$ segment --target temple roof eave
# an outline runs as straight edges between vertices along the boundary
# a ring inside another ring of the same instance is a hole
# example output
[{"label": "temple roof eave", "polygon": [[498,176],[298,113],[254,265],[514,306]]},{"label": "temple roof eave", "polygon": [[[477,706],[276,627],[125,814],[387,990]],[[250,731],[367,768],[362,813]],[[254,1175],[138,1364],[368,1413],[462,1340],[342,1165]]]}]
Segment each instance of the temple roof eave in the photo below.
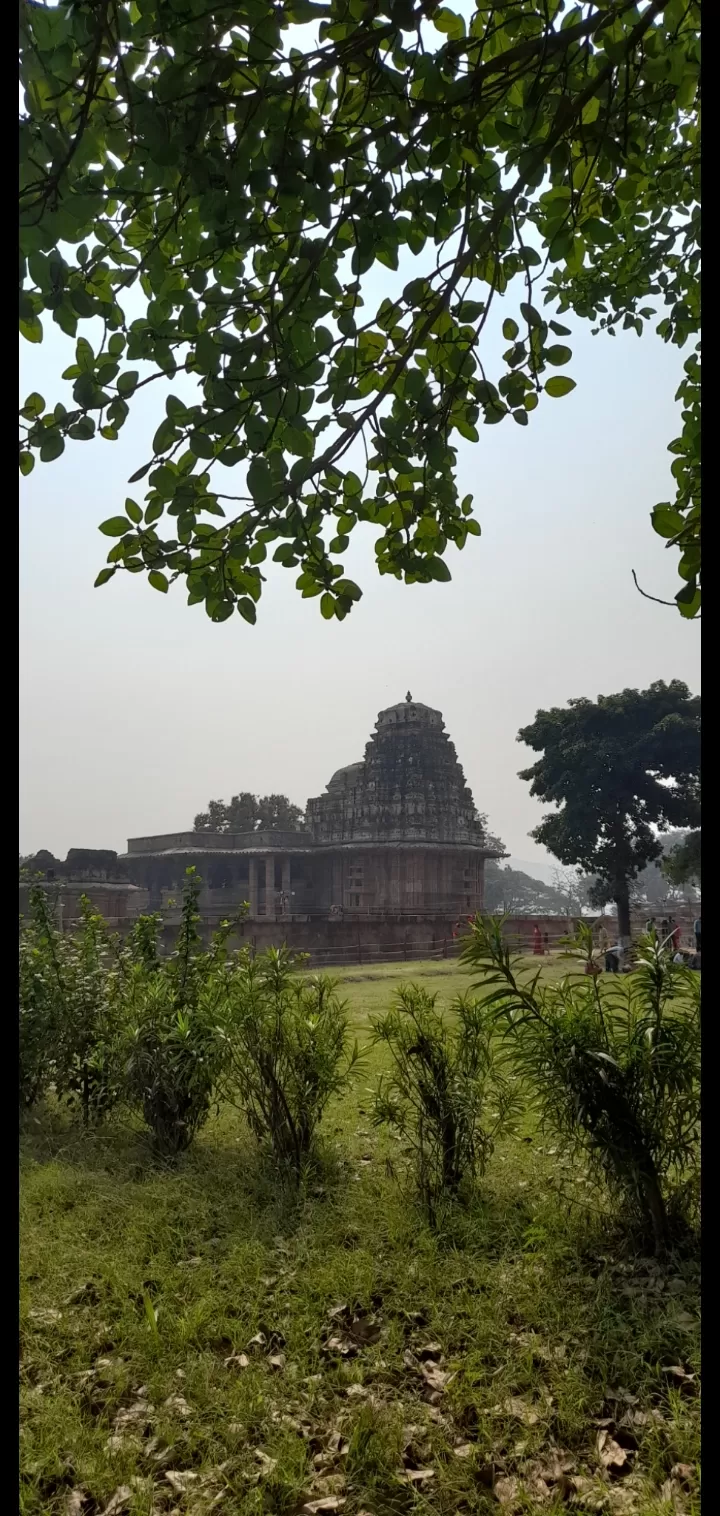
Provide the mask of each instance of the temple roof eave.
[{"label": "temple roof eave", "polygon": [[415,838],[390,839],[326,840],[319,842],[305,841],[301,847],[264,845],[239,849],[185,847],[152,852],[148,851],[118,855],[125,862],[184,858],[189,860],[211,857],[215,859],[254,857],[262,859],[271,856],[306,856],[339,852],[416,850],[477,852],[486,858],[496,859],[510,856],[506,852],[498,850],[494,845],[471,840],[454,840],[440,841],[419,836]]}]

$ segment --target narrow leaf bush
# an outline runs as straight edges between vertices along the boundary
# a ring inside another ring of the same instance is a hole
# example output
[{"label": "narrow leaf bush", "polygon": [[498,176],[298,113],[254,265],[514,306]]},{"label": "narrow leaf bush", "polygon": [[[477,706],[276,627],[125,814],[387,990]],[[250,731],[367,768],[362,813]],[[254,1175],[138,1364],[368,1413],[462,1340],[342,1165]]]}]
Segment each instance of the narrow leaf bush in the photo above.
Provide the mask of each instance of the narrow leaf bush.
[{"label": "narrow leaf bush", "polygon": [[415,984],[400,989],[388,1014],[373,1021],[374,1042],[385,1045],[392,1057],[392,1070],[380,1078],[375,1098],[374,1117],[376,1124],[387,1123],[408,1143],[414,1154],[416,1184],[419,1195],[432,1220],[441,1198],[455,1198],[463,1186],[483,1174],[496,1138],[514,1111],[514,1097],[493,1056],[492,1023],[482,1003],[470,995],[457,996],[446,1017],[436,1007],[436,997]]},{"label": "narrow leaf bush", "polygon": [[121,1094],[121,1073],[118,1057],[123,1008],[111,968],[116,948],[100,915],[94,911],[86,896],[81,899],[81,920],[76,932],[64,934],[57,928],[52,902],[46,889],[38,884],[30,889],[28,922],[23,923],[20,936],[20,1103],[33,1104],[51,1085],[58,1099],[81,1112],[85,1124],[102,1119],[115,1105]]},{"label": "narrow leaf bush", "polygon": [[317,1132],[330,1099],[341,1095],[349,1085],[360,1058],[357,1043],[351,1047],[346,1003],[337,996],[335,981],[326,976],[307,977],[296,972],[302,960],[292,957],[286,949],[270,949],[254,958],[249,951],[239,954],[227,981],[228,997],[224,1026],[228,1060],[224,1089],[228,1099],[242,1109],[257,1140],[269,1148],[277,1164],[299,1176],[314,1154]]},{"label": "narrow leaf bush", "polygon": [[[668,1241],[672,1212],[688,1212],[689,1197],[695,1194],[700,1152],[700,975],[674,963],[653,937],[643,937],[636,948],[634,973],[599,980],[597,975],[571,973],[559,983],[542,982],[541,971],[528,978],[506,947],[500,921],[477,920],[463,955],[465,965],[476,972],[516,1069],[545,1126],[583,1156],[623,1206],[638,1218],[660,1251]],[[589,926],[580,923],[576,940],[578,954],[588,959],[592,952]]]},{"label": "narrow leaf bush", "polygon": [[226,941],[231,922],[215,935],[210,949],[204,949],[198,929],[197,899],[201,885],[194,869],[188,869],[184,889],[181,926],[176,951],[166,960],[157,955],[157,918],[140,918],[130,941],[123,990],[127,1010],[124,1051],[124,1101],[141,1112],[159,1152],[171,1157],[186,1149],[209,1116],[226,1055],[226,1043],[220,1028],[227,983]]}]

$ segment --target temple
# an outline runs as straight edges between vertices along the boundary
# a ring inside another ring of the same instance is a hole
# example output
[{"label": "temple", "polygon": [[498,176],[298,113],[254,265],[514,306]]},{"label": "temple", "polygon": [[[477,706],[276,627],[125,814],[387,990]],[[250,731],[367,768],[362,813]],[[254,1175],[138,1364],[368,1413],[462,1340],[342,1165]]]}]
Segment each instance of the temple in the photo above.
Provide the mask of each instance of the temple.
[{"label": "temple", "polygon": [[247,900],[251,921],[306,921],[319,918],[369,920],[451,918],[482,910],[484,860],[506,856],[501,843],[486,834],[440,712],[413,700],[409,692],[404,702],[381,711],[362,760],[335,772],[322,795],[308,801],[304,829],[290,832],[213,833],[198,831],[129,839],[127,854],[119,861],[129,882],[147,892],[149,910],[163,910],[178,900],[186,868],[194,864],[204,884],[199,906],[205,918],[228,916],[234,907]]}]

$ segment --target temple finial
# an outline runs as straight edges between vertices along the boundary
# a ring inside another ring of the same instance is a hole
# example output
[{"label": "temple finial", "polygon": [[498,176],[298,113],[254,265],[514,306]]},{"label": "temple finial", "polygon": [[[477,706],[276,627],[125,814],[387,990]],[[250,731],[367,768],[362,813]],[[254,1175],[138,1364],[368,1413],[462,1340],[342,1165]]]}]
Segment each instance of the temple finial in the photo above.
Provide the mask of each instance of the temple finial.
[{"label": "temple finial", "polygon": [[412,701],[412,696],[410,692],[411,691],[408,691],[405,698],[407,703],[411,703]]}]

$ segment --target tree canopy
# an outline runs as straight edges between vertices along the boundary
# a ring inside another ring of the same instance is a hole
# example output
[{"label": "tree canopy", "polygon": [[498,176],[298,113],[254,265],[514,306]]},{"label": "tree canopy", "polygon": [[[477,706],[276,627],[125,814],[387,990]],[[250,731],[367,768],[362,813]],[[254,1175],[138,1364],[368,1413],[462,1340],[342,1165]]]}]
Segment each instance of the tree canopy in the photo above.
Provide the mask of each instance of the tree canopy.
[{"label": "tree canopy", "polygon": [[508,865],[502,867],[492,860],[487,860],[485,865],[484,888],[484,907],[488,914],[536,914],[565,915],[579,913],[586,901],[577,888],[570,892],[561,886],[548,884]]},{"label": "tree canopy", "polygon": [[[157,591],[179,577],[215,622],[238,612],[254,623],[267,557],[293,571],[302,596],[318,596],[322,616],[344,618],[362,591],[344,572],[342,556],[359,521],[375,528],[378,570],[412,582],[450,579],[446,550],[481,532],[469,495],[460,500],[455,479],[457,441],[510,417],[524,427],[536,408],[573,390],[565,311],[609,333],[654,322],[663,341],[691,346],[680,391],[683,431],[670,447],[677,497],[653,508],[654,530],[680,551],[678,607],[695,616],[700,602],[699,351],[699,0],[602,0],[568,6],[564,0],[488,0],[464,16],[432,0],[253,0],[217,5],[204,0],[74,0],[51,6],[21,0],[21,332],[40,343],[48,316],[75,342],[70,404],[33,392],[21,408],[22,473],[96,437],[114,441],[148,385],[179,383],[131,484],[146,481],[143,502],[130,497],[100,528],[113,541],[98,585],[121,569],[146,574]],[[506,344],[501,372],[492,372],[485,339],[497,314]]]},{"label": "tree canopy", "polygon": [[689,833],[665,854],[662,863],[662,871],[671,885],[678,887],[689,884],[699,887],[701,879],[701,831],[699,829]]},{"label": "tree canopy", "polygon": [[246,791],[232,797],[228,805],[222,800],[210,800],[207,811],[196,815],[193,830],[226,833],[268,830],[273,831],[300,830],[304,822],[304,814],[301,808],[290,802],[286,796],[278,794],[257,797]]},{"label": "tree canopy", "polygon": [[543,756],[519,776],[531,784],[531,794],[558,807],[546,816],[531,834],[564,864],[575,865],[594,877],[593,900],[597,905],[610,898],[617,904],[620,934],[629,935],[630,885],[640,869],[663,855],[658,830],[700,825],[700,701],[681,680],[667,684],[659,680],[643,691],[628,689],[614,695],[569,700],[568,707],[537,712],[534,722],[520,731],[517,738]]}]

